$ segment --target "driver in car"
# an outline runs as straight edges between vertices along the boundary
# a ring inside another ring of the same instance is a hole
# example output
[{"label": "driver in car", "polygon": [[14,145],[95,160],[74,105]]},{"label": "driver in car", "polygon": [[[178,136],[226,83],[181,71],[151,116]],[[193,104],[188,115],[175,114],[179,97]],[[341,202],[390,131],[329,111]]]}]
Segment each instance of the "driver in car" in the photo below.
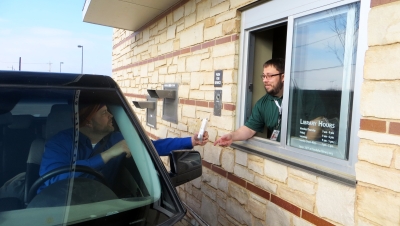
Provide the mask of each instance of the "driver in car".
[{"label": "driver in car", "polygon": [[[119,166],[123,158],[130,158],[131,154],[126,142],[120,132],[114,131],[113,116],[108,110],[106,105],[102,104],[91,104],[93,105],[83,106],[79,111],[79,129],[78,146],[76,152],[76,156],[74,156],[74,135],[73,128],[62,131],[51,138],[46,142],[39,173],[42,176],[55,169],[71,165],[72,161],[76,161],[76,165],[80,165],[87,166],[101,173],[107,181],[109,185],[113,185],[114,179],[117,175]],[[208,141],[208,132],[204,132],[203,139],[198,139],[196,134],[191,137],[179,138],[168,138],[152,141],[157,151],[160,156],[167,156],[172,150],[191,149],[197,145],[205,145]],[[69,178],[69,173],[65,173],[54,177],[47,181],[38,189],[38,193],[46,187],[58,181]],[[75,172],[75,177],[82,176],[92,178],[90,175],[78,172]]]}]

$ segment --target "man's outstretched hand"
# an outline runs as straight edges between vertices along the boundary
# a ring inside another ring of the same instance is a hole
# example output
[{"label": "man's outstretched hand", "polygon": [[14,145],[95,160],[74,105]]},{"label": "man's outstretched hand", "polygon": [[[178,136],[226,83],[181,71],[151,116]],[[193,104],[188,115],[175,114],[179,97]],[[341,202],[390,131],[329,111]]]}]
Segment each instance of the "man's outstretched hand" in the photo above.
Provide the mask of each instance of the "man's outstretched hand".
[{"label": "man's outstretched hand", "polygon": [[222,136],[214,142],[214,146],[218,145],[224,147],[230,146],[233,141],[233,138],[231,134],[229,133],[230,134],[226,134]]},{"label": "man's outstretched hand", "polygon": [[231,145],[233,141],[241,141],[246,140],[254,136],[256,132],[257,131],[255,131],[251,129],[246,126],[241,126],[240,128],[233,132],[226,134],[222,136],[214,142],[214,146],[219,145],[223,147],[226,147]]},{"label": "man's outstretched hand", "polygon": [[193,147],[199,145],[204,146],[209,140],[208,141],[209,137],[209,136],[207,131],[206,130],[203,134],[203,136],[202,140],[198,139],[198,135],[197,133],[193,135],[191,139],[192,141],[192,145]]}]

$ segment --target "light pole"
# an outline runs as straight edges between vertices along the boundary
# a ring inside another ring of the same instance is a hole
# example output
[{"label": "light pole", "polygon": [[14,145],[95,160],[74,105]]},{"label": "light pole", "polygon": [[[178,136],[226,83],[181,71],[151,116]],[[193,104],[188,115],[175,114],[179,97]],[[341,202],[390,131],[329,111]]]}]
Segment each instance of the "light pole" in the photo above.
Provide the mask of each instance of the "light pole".
[{"label": "light pole", "polygon": [[61,72],[61,64],[63,64],[63,62],[60,62],[60,74]]},{"label": "light pole", "polygon": [[81,74],[83,74],[83,46],[82,45],[78,45],[78,48],[82,48],[82,58],[81,61],[82,59],[81,66]]}]

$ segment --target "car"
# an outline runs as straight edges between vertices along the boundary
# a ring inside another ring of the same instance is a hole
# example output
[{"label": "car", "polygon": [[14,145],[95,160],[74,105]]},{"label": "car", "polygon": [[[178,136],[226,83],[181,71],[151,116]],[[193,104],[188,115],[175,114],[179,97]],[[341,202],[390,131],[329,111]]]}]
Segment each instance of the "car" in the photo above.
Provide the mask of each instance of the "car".
[{"label": "car", "polygon": [[[172,225],[180,221],[185,215],[186,209],[179,197],[175,187],[202,176],[202,162],[199,152],[192,150],[175,150],[169,155],[170,165],[170,172],[167,171],[154,146],[128,101],[115,81],[110,76],[98,75],[40,72],[8,71],[0,71],[0,159],[0,219],[1,225]],[[79,110],[81,106],[98,102],[102,102],[113,116],[112,123],[116,131],[123,135],[132,157],[124,158],[118,164],[114,185],[110,185],[99,170],[76,163],[80,131]],[[62,131],[66,131],[74,140],[67,144],[72,154],[68,164],[45,173],[39,176],[40,167],[45,146],[50,139]],[[60,175],[67,175],[64,179],[48,183]]]}]

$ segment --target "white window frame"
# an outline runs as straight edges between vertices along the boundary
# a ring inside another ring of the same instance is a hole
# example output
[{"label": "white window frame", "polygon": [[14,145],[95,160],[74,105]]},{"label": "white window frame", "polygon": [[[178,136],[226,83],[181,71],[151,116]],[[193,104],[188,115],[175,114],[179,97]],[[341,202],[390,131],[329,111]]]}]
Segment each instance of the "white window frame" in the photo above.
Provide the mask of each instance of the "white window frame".
[{"label": "white window frame", "polygon": [[[363,69],[365,53],[368,47],[367,42],[367,23],[368,13],[370,9],[369,2],[356,0],[344,0],[340,1],[336,0],[303,0],[299,1],[285,0],[272,0],[243,11],[241,18],[240,48],[239,65],[236,129],[245,124],[247,85],[249,79],[248,72],[252,64],[248,62],[249,56],[249,49],[250,33],[268,27],[286,22],[288,27],[287,35],[285,71],[290,72],[291,62],[291,53],[293,33],[293,23],[296,18],[312,14],[329,9],[356,2],[360,2],[360,12],[356,63],[353,93],[353,101],[351,119],[351,130],[349,136],[349,151],[348,160],[343,160],[311,152],[306,151],[286,145],[289,96],[289,82],[284,83],[284,92],[282,105],[283,109],[281,138],[281,142],[274,142],[258,137],[254,137],[246,141],[236,142],[231,146],[247,152],[271,158],[286,164],[312,171],[348,184],[355,184],[355,164],[358,160],[357,158],[359,139],[358,135],[360,118],[360,110],[359,112],[361,87],[363,80]],[[285,73],[285,80],[290,82],[290,74],[291,73]]]}]

